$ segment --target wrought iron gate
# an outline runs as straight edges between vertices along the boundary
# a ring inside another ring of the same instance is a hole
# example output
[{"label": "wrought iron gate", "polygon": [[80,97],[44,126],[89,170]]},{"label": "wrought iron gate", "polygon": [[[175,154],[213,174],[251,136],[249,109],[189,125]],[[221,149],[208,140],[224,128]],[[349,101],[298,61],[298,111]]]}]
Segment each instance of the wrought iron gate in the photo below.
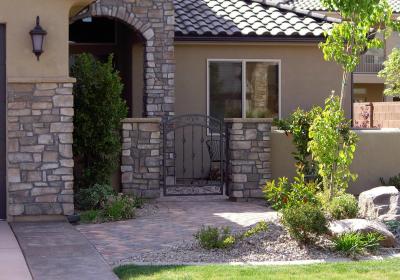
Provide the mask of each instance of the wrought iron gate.
[{"label": "wrought iron gate", "polygon": [[195,114],[179,116],[163,121],[163,158],[164,196],[193,195],[208,195],[223,194],[226,172],[226,136],[224,124],[221,120],[205,115]]}]

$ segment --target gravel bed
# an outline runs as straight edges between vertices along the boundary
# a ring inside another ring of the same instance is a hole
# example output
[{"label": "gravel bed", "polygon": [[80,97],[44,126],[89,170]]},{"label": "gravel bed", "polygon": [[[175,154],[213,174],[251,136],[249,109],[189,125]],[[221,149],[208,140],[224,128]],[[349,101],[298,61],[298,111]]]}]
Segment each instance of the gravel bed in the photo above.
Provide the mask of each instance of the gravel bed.
[{"label": "gravel bed", "polygon": [[269,231],[267,231],[239,241],[232,247],[228,249],[224,249],[208,250],[201,248],[195,240],[181,242],[173,244],[166,248],[158,251],[135,255],[118,263],[114,264],[134,262],[135,263],[198,263],[215,263],[248,262],[283,261],[301,260],[305,260],[340,257],[338,254],[330,250],[330,241],[325,238],[321,238],[313,245],[305,247],[299,246],[297,242],[291,239],[285,230],[277,222],[269,224]]},{"label": "gravel bed", "polygon": [[157,214],[159,210],[159,208],[156,203],[155,203],[151,201],[145,201],[142,206],[141,208],[136,208],[135,211],[135,217],[142,217],[153,216]]},{"label": "gravel bed", "polygon": [[[248,263],[262,262],[283,261],[299,261],[329,259],[343,259],[345,256],[334,251],[332,242],[325,236],[318,238],[314,245],[302,246],[292,239],[284,228],[277,222],[269,223],[269,230],[239,241],[232,247],[228,249],[222,249],[208,250],[201,248],[195,240],[182,242],[171,244],[163,250],[134,255],[127,259],[122,260],[113,264],[115,266],[122,264],[133,263],[150,263],[154,264],[161,263],[175,263],[179,264],[186,263]],[[362,257],[387,256],[400,252],[398,249],[382,249],[371,255],[365,255]]]}]

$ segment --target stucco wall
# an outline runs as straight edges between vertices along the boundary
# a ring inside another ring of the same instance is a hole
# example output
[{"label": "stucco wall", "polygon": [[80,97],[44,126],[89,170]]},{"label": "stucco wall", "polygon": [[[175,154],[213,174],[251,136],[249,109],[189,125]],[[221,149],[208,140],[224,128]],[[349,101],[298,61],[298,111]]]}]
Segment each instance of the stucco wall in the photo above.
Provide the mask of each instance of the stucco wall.
[{"label": "stucco wall", "polygon": [[[380,176],[386,179],[400,173],[400,150],[396,148],[400,140],[400,130],[364,130],[356,132],[360,138],[353,163],[351,167],[352,172],[358,174],[358,179],[350,185],[349,192],[357,194],[365,190],[381,185],[379,180]],[[291,178],[295,175],[294,161],[291,153],[294,149],[291,142],[291,138],[286,136],[283,132],[274,131],[271,138],[272,154],[272,177],[275,179],[284,176]]]},{"label": "stucco wall", "polygon": [[[175,46],[176,64],[176,114],[195,113],[206,113],[207,93],[207,59],[281,59],[281,99],[282,117],[286,117],[298,107],[308,109],[315,104],[321,105],[332,90],[340,93],[341,77],[341,70],[336,64],[324,61],[322,53],[316,43],[301,44],[267,43],[237,43],[203,44],[199,43],[195,44],[177,42]],[[346,103],[346,112],[350,115],[350,97]]]},{"label": "stucco wall", "polygon": [[[78,10],[83,5],[92,2],[91,0],[28,0],[0,0],[0,23],[6,23],[7,41],[7,77],[10,82],[15,79],[28,78],[54,78],[67,77],[69,72],[68,65],[68,33],[70,12]],[[37,61],[36,57],[32,52],[32,45],[29,33],[35,26],[36,16],[40,16],[42,26],[48,33],[45,42],[44,49],[45,53],[40,58],[40,62]]]}]

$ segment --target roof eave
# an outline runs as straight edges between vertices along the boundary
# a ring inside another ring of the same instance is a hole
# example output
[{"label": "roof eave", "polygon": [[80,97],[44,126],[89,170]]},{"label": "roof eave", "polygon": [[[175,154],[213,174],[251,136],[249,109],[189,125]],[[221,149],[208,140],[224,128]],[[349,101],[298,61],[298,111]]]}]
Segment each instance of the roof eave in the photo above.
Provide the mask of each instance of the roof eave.
[{"label": "roof eave", "polygon": [[324,41],[324,36],[205,36],[187,35],[175,34],[175,41],[183,42],[187,41],[206,42],[269,42],[302,43],[306,42],[313,43],[318,43]]}]

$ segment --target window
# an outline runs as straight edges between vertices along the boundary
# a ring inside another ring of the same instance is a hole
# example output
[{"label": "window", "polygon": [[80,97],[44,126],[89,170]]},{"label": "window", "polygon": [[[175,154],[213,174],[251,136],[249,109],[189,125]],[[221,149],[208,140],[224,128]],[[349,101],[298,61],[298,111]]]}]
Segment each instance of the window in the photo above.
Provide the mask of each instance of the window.
[{"label": "window", "polygon": [[273,118],[279,117],[280,91],[280,62],[269,60],[208,60],[208,114],[213,117],[220,119],[227,118]]}]

